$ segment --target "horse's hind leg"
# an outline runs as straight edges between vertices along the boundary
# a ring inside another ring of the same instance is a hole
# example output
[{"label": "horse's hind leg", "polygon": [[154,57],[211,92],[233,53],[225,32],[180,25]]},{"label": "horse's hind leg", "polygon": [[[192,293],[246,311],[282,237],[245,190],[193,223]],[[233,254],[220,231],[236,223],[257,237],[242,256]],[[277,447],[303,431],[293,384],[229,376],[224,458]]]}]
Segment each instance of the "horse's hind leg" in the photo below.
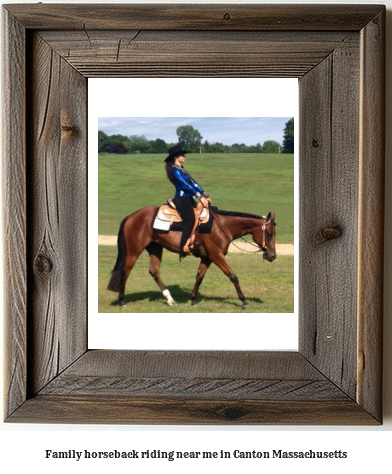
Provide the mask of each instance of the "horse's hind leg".
[{"label": "horse's hind leg", "polygon": [[192,306],[196,306],[197,304],[197,296],[199,288],[208,269],[211,263],[212,262],[208,259],[202,259],[199,265],[198,272],[196,278],[196,282],[192,292],[191,297]]},{"label": "horse's hind leg", "polygon": [[119,303],[121,308],[124,308],[126,306],[125,301],[125,288],[126,282],[130,273],[130,272],[134,266],[140,254],[141,253],[137,254],[127,254],[123,273],[121,281],[120,289],[119,294]]},{"label": "horse's hind leg", "polygon": [[163,249],[160,245],[153,241],[146,249],[150,256],[150,263],[149,272],[156,282],[167,300],[168,305],[174,305],[175,303],[169,291],[162,281],[160,277],[160,268],[162,256]]}]

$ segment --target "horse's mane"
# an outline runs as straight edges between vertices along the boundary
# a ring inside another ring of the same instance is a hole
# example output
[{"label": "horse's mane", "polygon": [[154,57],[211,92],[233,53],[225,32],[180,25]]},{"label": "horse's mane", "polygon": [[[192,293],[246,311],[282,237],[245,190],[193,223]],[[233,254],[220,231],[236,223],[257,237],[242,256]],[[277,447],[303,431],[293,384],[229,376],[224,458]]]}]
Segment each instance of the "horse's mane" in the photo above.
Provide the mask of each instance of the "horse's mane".
[{"label": "horse's mane", "polygon": [[219,210],[217,212],[218,215],[226,216],[241,217],[245,218],[262,219],[262,217],[257,215],[247,213],[231,211]]}]

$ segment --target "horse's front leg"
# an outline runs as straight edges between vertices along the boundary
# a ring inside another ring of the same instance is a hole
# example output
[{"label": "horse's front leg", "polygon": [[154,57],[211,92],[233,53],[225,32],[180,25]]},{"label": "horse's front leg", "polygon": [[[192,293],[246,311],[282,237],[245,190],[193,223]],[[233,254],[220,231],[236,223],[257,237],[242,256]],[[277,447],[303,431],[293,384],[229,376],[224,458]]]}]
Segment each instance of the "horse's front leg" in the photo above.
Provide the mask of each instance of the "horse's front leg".
[{"label": "horse's front leg", "polygon": [[249,309],[250,306],[245,297],[239,285],[239,281],[237,277],[232,270],[224,255],[223,254],[219,254],[213,258],[212,257],[212,261],[221,269],[234,285],[236,289],[238,297],[242,303],[242,309]]},{"label": "horse's front leg", "polygon": [[202,258],[200,263],[199,266],[196,278],[196,282],[190,297],[192,303],[192,307],[197,305],[197,296],[199,288],[208,269],[211,263],[210,259]]}]

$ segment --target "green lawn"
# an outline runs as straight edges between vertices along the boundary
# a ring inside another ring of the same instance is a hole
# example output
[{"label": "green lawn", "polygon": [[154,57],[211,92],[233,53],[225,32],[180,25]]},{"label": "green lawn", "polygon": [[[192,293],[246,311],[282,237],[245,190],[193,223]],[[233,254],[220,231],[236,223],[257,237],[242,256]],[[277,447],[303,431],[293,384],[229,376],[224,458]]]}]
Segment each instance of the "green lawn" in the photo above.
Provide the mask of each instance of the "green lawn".
[{"label": "green lawn", "polygon": [[[210,194],[213,204],[224,210],[247,212],[266,216],[269,211],[276,213],[277,232],[276,241],[280,243],[294,243],[294,156],[282,154],[187,154],[185,167],[196,181]],[[174,196],[174,188],[167,178],[164,168],[164,155],[99,155],[99,235],[116,235],[121,221],[127,215],[145,206],[162,204],[169,198]]]},{"label": "green lawn", "polygon": [[[147,252],[142,253],[128,279],[125,294],[127,307],[120,310],[118,305],[117,294],[106,289],[117,255],[117,247],[99,246],[99,264],[98,287],[99,312],[109,313],[113,312],[148,313],[186,313],[195,311],[201,313],[222,313],[243,312],[233,284],[215,265],[211,265],[199,290],[198,305],[192,309],[189,299],[195,282],[199,259],[188,257],[179,262],[178,255],[164,251],[161,269],[161,277],[177,304],[169,308],[159,288],[148,272],[149,260]],[[241,288],[250,305],[249,313],[294,313],[294,256],[279,256],[273,263],[263,262],[261,254],[229,254],[227,258],[240,283]]]}]

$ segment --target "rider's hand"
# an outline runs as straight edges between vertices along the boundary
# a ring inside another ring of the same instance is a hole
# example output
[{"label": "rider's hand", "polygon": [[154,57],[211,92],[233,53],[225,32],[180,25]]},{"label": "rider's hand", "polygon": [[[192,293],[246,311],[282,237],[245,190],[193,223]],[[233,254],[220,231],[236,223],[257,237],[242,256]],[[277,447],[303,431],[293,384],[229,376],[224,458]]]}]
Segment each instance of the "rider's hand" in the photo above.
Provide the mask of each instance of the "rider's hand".
[{"label": "rider's hand", "polygon": [[209,202],[211,202],[210,200],[204,197],[203,196],[200,200],[204,207],[209,207]]}]

